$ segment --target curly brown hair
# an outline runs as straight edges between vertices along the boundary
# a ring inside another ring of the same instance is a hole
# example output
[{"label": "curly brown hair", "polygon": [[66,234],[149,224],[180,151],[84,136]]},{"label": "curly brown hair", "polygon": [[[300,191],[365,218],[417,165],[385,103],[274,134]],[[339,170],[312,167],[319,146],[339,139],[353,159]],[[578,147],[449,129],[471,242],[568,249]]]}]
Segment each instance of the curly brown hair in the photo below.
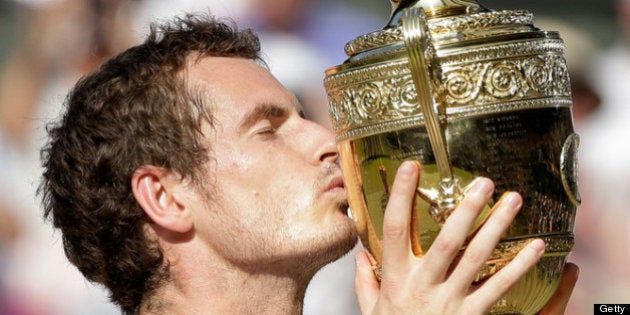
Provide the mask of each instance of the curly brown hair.
[{"label": "curly brown hair", "polygon": [[43,179],[38,191],[42,198],[45,217],[61,230],[65,254],[88,280],[102,284],[109,289],[111,300],[120,306],[124,314],[133,314],[137,312],[143,299],[169,278],[168,263],[156,241],[149,239],[142,229],[151,220],[136,203],[131,188],[131,178],[134,171],[144,164],[160,166],[195,182],[209,158],[210,145],[202,141],[201,124],[205,121],[212,125],[212,116],[206,103],[207,97],[187,86],[182,74],[190,62],[208,56],[241,57],[261,62],[259,40],[251,30],[238,31],[232,22],[218,20],[205,15],[187,15],[159,26],[153,25],[147,39],[143,44],[130,48],[107,62],[93,73],[81,79],[69,94],[65,102],[66,110],[60,120],[47,126],[49,141],[42,150]]}]

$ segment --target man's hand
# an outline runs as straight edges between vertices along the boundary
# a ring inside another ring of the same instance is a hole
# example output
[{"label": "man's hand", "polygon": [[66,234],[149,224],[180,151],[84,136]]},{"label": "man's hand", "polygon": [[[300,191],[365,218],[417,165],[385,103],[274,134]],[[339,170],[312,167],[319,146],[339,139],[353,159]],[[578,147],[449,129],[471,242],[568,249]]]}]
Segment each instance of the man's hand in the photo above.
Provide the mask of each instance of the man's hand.
[{"label": "man's hand", "polygon": [[[367,252],[358,252],[355,286],[362,314],[484,314],[531,268],[537,263],[544,253],[544,241],[537,239],[531,242],[506,266],[478,287],[472,287],[473,281],[522,205],[522,197],[515,192],[506,193],[495,206],[491,215],[469,243],[460,261],[451,269],[453,263],[477,217],[493,194],[494,186],[490,179],[478,178],[457,208],[448,219],[435,241],[423,257],[417,257],[413,254],[410,243],[411,208],[413,204],[420,171],[419,163],[405,162],[399,167],[386,210],[383,229],[383,247],[382,280],[380,285],[373,272],[371,258]],[[570,294],[571,288],[552,300],[553,310],[563,310]]]},{"label": "man's hand", "polygon": [[572,263],[567,263],[565,266],[564,272],[560,283],[557,290],[547,304],[538,314],[541,315],[559,315],[564,314],[572,292],[578,278],[579,270],[578,266]]}]

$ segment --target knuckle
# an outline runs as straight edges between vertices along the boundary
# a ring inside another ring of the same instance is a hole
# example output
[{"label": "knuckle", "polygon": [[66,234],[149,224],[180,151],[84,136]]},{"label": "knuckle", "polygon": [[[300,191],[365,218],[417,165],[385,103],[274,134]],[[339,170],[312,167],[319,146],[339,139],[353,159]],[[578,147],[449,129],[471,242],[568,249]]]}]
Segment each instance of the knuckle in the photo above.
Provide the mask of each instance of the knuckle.
[{"label": "knuckle", "polygon": [[512,279],[508,277],[503,273],[498,273],[498,274],[493,275],[496,286],[500,292],[506,292],[511,288],[514,283]]},{"label": "knuckle", "polygon": [[385,238],[392,239],[397,239],[408,236],[407,235],[407,230],[409,227],[405,224],[403,224],[399,222],[390,220],[391,221],[385,221],[383,224],[383,235]]},{"label": "knuckle", "polygon": [[466,263],[473,265],[479,265],[483,264],[486,260],[486,255],[483,253],[476,250],[469,249],[465,251],[463,259]]},{"label": "knuckle", "polygon": [[438,251],[443,252],[450,253],[458,251],[460,248],[461,244],[455,240],[450,238],[445,238],[435,242],[432,246],[436,246]]}]

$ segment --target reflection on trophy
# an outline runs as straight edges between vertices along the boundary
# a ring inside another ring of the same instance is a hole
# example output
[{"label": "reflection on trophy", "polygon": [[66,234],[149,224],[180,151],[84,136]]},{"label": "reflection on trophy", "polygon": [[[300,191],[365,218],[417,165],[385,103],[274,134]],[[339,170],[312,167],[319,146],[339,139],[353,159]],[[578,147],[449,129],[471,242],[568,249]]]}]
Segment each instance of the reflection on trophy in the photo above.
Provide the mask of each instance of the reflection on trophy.
[{"label": "reflection on trophy", "polygon": [[[494,11],[486,9],[474,0],[392,0],[392,17],[385,29],[358,37],[346,45],[348,61],[327,71],[325,82],[330,104],[330,112],[341,156],[341,163],[349,195],[350,207],[364,245],[380,263],[381,259],[382,220],[396,168],[405,160],[418,160],[423,167],[412,216],[413,220],[411,245],[416,255],[422,255],[431,245],[441,226],[456,206],[475,177],[484,176],[492,179],[496,184],[495,201],[508,189],[521,193],[525,204],[476,280],[483,281],[506,265],[531,238],[543,238],[547,247],[544,257],[491,311],[495,314],[534,314],[543,307],[558,285],[567,256],[573,245],[573,230],[576,208],[581,203],[577,187],[576,155],[579,139],[572,126],[570,84],[564,56],[564,44],[556,32],[542,31],[534,26],[532,14],[526,11]],[[478,220],[477,227],[482,225],[492,206],[492,201]]]}]

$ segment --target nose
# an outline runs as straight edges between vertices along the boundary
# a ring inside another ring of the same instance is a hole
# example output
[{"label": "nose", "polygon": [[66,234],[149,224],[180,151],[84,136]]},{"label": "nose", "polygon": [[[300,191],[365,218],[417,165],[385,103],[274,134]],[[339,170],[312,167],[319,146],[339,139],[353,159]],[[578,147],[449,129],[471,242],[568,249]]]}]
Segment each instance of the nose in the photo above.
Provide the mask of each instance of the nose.
[{"label": "nose", "polygon": [[316,165],[325,164],[336,163],[339,156],[339,154],[333,133],[327,128],[309,120],[303,120],[306,125],[305,131],[309,133],[308,137],[304,137],[310,139],[309,144],[303,143],[311,147],[307,149],[307,155],[310,162]]}]

